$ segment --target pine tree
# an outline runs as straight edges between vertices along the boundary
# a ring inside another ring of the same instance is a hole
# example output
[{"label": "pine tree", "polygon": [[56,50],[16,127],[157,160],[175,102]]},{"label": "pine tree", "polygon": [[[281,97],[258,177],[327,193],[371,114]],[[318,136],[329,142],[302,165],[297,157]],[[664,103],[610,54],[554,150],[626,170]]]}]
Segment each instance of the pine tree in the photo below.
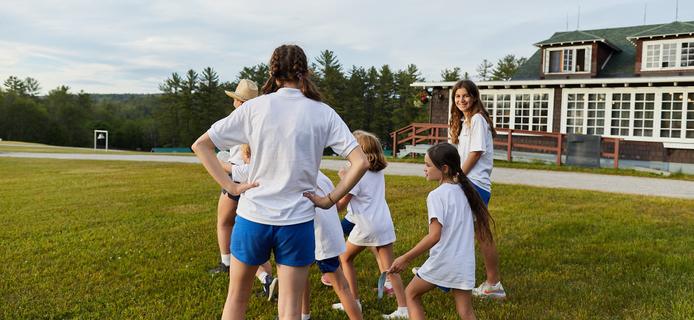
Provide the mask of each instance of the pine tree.
[{"label": "pine tree", "polygon": [[493,70],[491,80],[501,80],[505,81],[510,80],[517,70],[520,65],[527,60],[524,58],[516,58],[515,55],[510,54],[503,57],[497,62],[496,66]]},{"label": "pine tree", "polygon": [[457,81],[461,79],[461,73],[460,75],[461,70],[459,67],[455,67],[451,69],[446,68],[441,71],[441,75],[442,81]]},{"label": "pine tree", "polygon": [[486,59],[484,59],[480,65],[479,64],[476,70],[478,79],[482,81],[487,81],[491,79],[492,71],[494,65],[491,63]]}]

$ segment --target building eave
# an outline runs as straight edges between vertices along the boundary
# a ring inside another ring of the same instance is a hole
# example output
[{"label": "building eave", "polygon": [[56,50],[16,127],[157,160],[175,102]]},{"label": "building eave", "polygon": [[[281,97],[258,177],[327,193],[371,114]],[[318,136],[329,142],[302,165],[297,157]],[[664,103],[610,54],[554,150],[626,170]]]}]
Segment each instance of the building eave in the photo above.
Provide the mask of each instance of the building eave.
[{"label": "building eave", "polygon": [[[489,88],[502,88],[538,86],[584,85],[637,84],[642,84],[646,85],[656,83],[674,83],[694,82],[694,76],[675,76],[673,77],[640,77],[618,78],[602,78],[580,79],[556,79],[534,80],[487,81],[480,81],[476,82],[477,86],[482,89]],[[429,88],[436,87],[449,88],[454,86],[456,81],[448,82],[416,82],[409,85],[412,87],[418,87]]]}]

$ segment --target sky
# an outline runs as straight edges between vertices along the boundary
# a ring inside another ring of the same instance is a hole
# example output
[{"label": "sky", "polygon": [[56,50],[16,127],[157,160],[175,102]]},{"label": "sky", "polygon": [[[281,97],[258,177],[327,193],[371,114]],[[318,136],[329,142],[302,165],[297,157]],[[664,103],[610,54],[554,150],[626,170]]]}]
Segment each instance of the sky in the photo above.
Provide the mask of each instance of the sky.
[{"label": "sky", "polygon": [[[365,67],[388,65],[397,70],[414,63],[427,81],[438,81],[443,68],[459,67],[474,76],[476,68],[485,58],[493,63],[506,54],[529,58],[537,49],[533,44],[548,38],[555,32],[578,29],[583,30],[640,25],[646,20],[646,24],[668,23],[675,20],[677,0],[604,0],[470,1],[466,0],[398,1],[351,0],[235,1],[190,0],[186,1],[136,0],[0,0],[0,82],[12,75],[22,78],[31,77],[38,80],[44,94],[61,85],[69,86],[72,92],[105,93],[158,93],[160,84],[174,72],[183,73],[190,69],[200,72],[205,67],[212,67],[223,81],[234,81],[242,67],[267,62],[274,48],[285,43],[300,45],[312,61],[323,50],[333,50],[346,71],[354,65]],[[678,21],[694,21],[694,0],[681,0],[678,11]]]}]

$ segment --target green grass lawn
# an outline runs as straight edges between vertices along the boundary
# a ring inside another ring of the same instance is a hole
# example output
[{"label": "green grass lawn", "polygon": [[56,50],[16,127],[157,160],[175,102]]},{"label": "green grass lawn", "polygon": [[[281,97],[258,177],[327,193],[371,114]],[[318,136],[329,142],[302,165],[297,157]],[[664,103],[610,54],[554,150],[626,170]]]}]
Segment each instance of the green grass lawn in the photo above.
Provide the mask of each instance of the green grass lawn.
[{"label": "green grass lawn", "polygon": [[[0,287],[0,319],[53,319],[74,318],[219,319],[228,283],[227,278],[206,273],[219,261],[215,232],[215,207],[219,189],[200,165],[148,163],[117,161],[79,161],[0,158]],[[509,294],[508,302],[475,301],[474,306],[479,319],[693,319],[694,307],[694,201],[495,184],[490,209],[496,220],[503,283]],[[387,176],[387,196],[397,231],[396,253],[404,253],[427,232],[425,197],[436,185],[421,178]],[[395,310],[394,297],[379,302],[374,291],[378,274],[375,259],[366,251],[356,261],[366,319],[377,319],[379,314]],[[321,286],[315,266],[311,275],[314,302],[312,313],[315,319],[347,319],[343,314],[330,310],[329,304],[338,301],[330,288]],[[434,290],[424,301],[430,319],[456,319],[452,296]],[[277,306],[254,296],[247,319],[274,319]],[[483,268],[478,258],[477,280],[483,280]],[[402,276],[407,283],[413,275],[406,273]],[[413,266],[421,264],[426,258],[422,256]]]},{"label": "green grass lawn", "polygon": [[22,142],[14,141],[0,141],[0,152],[19,152],[42,153],[67,153],[90,154],[107,154],[130,155],[168,155],[191,156],[195,155],[191,152],[185,153],[165,153],[161,152],[155,153],[150,152],[132,151],[110,149],[106,151],[102,149],[96,150],[89,148],[55,146],[37,143]]}]

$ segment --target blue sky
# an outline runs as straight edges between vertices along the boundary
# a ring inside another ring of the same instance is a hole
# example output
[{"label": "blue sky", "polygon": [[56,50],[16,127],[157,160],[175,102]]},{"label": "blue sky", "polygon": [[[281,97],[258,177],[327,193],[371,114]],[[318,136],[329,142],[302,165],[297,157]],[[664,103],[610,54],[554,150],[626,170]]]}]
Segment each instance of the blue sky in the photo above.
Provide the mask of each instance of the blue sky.
[{"label": "blue sky", "polygon": [[[411,63],[417,65],[428,82],[439,80],[441,69],[457,67],[474,75],[476,66],[485,58],[494,62],[505,54],[529,57],[536,49],[532,44],[547,38],[556,31],[565,31],[568,17],[569,30],[575,30],[580,5],[580,30],[637,25],[643,24],[645,6],[647,24],[672,22],[675,18],[675,0],[651,1],[612,0],[462,1],[369,1],[365,0],[341,1],[328,0],[318,1],[206,1],[64,0],[58,1],[0,0],[0,81],[11,75],[37,78],[44,93],[60,85],[69,85],[73,92],[82,90],[93,93],[157,93],[159,84],[173,72],[182,73],[189,69],[199,70],[208,66],[213,67],[224,81],[233,81],[241,68],[267,61],[273,49],[283,43],[299,44],[313,58],[325,49],[334,51],[344,67],[389,65],[395,70]],[[694,1],[682,0],[679,4],[679,21],[694,21]]]}]

